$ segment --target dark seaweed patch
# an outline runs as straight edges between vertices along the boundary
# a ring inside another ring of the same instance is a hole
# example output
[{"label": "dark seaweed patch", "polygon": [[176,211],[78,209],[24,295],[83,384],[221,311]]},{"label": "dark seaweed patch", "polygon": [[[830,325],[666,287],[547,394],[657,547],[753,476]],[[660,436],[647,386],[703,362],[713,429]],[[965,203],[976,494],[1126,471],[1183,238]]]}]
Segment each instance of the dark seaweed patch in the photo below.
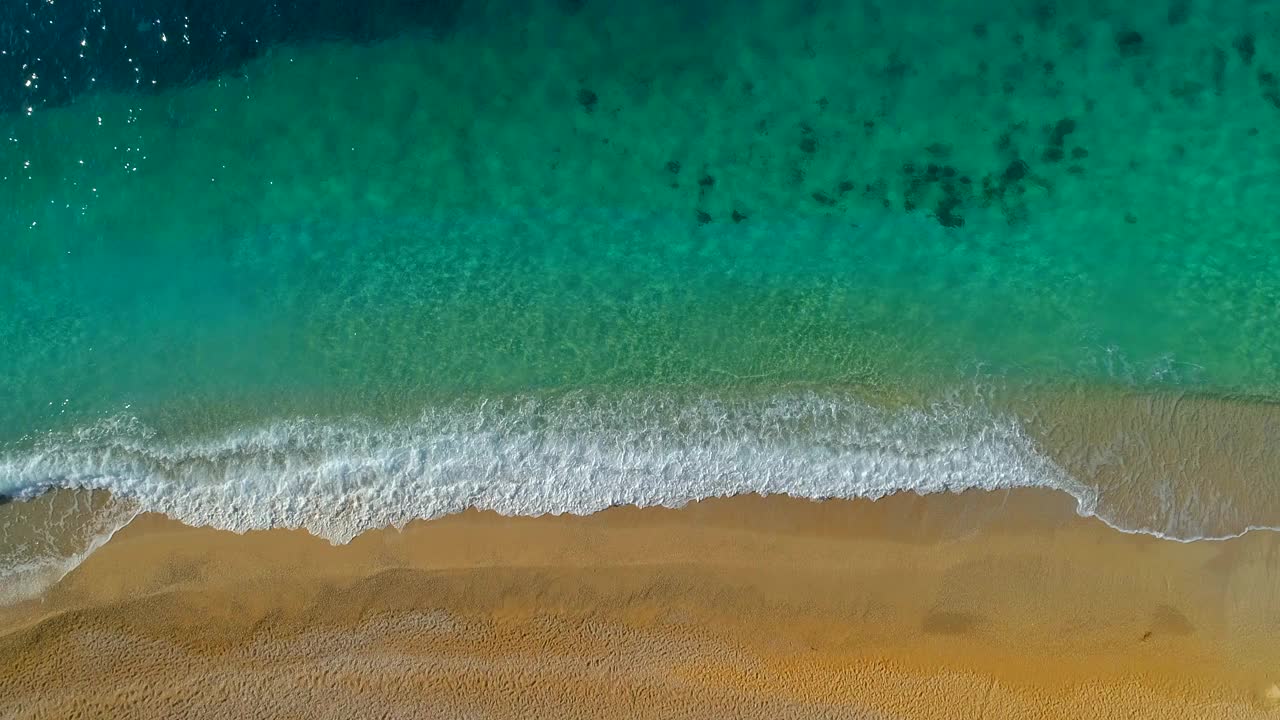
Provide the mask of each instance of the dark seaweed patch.
[{"label": "dark seaweed patch", "polygon": [[1127,57],[1132,57],[1144,52],[1144,39],[1141,33],[1132,29],[1117,33],[1115,37],[1116,46],[1121,55]]},{"label": "dark seaweed patch", "polygon": [[1257,78],[1264,98],[1273,106],[1280,109],[1280,83],[1275,74],[1269,71],[1259,70]]},{"label": "dark seaweed patch", "polygon": [[1049,136],[1049,141],[1051,145],[1062,147],[1065,138],[1076,130],[1076,122],[1070,117],[1058,120],[1050,131]]},{"label": "dark seaweed patch", "polygon": [[934,216],[943,227],[952,228],[962,227],[965,222],[964,218],[957,212],[961,204],[961,200],[958,195],[950,194],[946,194],[939,202],[935,208]]},{"label": "dark seaweed patch", "polygon": [[[922,170],[914,163],[905,163],[902,169],[909,178],[903,192],[902,208],[906,212],[911,212],[919,208],[933,206],[932,216],[944,227],[955,228],[963,226],[965,221],[962,213],[966,197],[972,197],[971,180],[966,176],[961,176],[955,167],[947,164],[927,163]],[[877,188],[867,184],[864,195],[868,197],[883,195],[888,200],[881,180]]]},{"label": "dark seaweed patch", "polygon": [[1001,178],[1005,184],[1019,181],[1025,178],[1029,171],[1029,167],[1026,162],[1019,159],[1015,159],[1006,166]]},{"label": "dark seaweed patch", "polygon": [[1241,35],[1233,42],[1233,46],[1236,50],[1243,63],[1247,65],[1251,64],[1256,53],[1256,47],[1254,35],[1250,33],[1246,33]]},{"label": "dark seaweed patch", "polygon": [[952,152],[952,148],[950,145],[938,142],[928,145],[925,149],[927,154],[934,158],[943,159],[949,158]]}]

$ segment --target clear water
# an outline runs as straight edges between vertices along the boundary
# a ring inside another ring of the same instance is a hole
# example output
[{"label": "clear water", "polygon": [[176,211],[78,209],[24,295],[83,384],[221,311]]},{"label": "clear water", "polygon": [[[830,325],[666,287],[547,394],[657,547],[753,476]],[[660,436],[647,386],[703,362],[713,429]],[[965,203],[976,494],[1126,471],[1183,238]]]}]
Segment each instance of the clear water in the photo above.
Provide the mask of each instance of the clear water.
[{"label": "clear water", "polygon": [[[238,527],[278,524],[330,527],[318,502],[360,501],[363,514],[340,531],[478,504],[514,511],[583,510],[608,502],[677,502],[706,493],[764,490],[826,495],[1036,484],[1065,488],[1118,525],[1186,538],[1238,532],[1280,520],[1280,489],[1265,462],[1206,462],[1226,426],[1248,417],[1248,437],[1269,446],[1280,383],[1280,153],[1272,130],[1280,107],[1275,21],[1262,3],[973,2],[462,3],[454,22],[347,40],[297,33],[238,64],[203,66],[184,84],[153,68],[190,34],[147,19],[134,87],[104,74],[103,86],[0,114],[0,492],[21,496],[49,486],[103,487],[190,520]],[[623,455],[663,446],[664,458],[555,485],[572,451],[547,451],[556,442],[600,450],[583,468],[621,468]],[[1195,422],[1154,415],[1131,398],[1195,398]],[[501,498],[549,486],[555,502],[503,505]],[[818,432],[806,417],[832,409],[847,425]],[[587,402],[595,426],[564,419],[575,402]],[[816,454],[844,458],[824,472],[796,459]],[[447,467],[464,467],[469,490],[454,493]],[[1154,448],[1155,436],[1180,437],[1190,446]],[[766,432],[742,417],[781,417]],[[78,44],[87,36],[68,29],[56,42]],[[1234,478],[1204,468],[1251,468]]]}]

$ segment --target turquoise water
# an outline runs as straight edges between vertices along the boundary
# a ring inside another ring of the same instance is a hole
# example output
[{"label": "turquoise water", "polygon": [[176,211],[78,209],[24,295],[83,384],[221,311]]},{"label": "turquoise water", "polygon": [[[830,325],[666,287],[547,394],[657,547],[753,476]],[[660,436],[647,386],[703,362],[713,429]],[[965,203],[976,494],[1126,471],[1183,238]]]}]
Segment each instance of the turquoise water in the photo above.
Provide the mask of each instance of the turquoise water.
[{"label": "turquoise water", "polygon": [[[1059,437],[1063,425],[1121,427],[1109,458],[1177,424],[1098,398],[1191,396],[1251,417],[1260,444],[1272,440],[1270,404],[1280,396],[1280,149],[1272,132],[1280,108],[1273,20],[1260,3],[1015,3],[993,8],[962,2],[870,2],[463,5],[456,27],[416,29],[372,42],[279,44],[212,79],[140,92],[108,89],[0,116],[0,493],[25,496],[50,486],[100,487],[190,520],[227,526],[302,525],[344,538],[360,527],[481,505],[517,512],[584,510],[613,502],[678,502],[706,494],[762,490],[826,496],[1041,484],[1073,491],[1087,512],[1107,509],[1095,446]],[[1270,466],[1242,478],[1207,475],[1147,446],[1109,519],[1124,527],[1185,537],[1232,533],[1280,519]],[[1202,409],[1203,424],[1176,430],[1208,453],[1218,417]],[[324,503],[363,507],[337,531]]]}]

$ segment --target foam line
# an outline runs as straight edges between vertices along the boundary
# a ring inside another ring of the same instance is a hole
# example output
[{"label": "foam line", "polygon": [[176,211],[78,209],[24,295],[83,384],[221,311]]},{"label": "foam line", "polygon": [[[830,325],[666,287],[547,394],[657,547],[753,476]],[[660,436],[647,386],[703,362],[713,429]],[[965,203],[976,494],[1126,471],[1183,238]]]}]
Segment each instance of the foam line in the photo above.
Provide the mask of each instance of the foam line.
[{"label": "foam line", "polygon": [[588,514],[613,505],[678,506],[697,499],[747,493],[780,494],[811,498],[877,498],[903,490],[921,493],[1027,487],[1059,488],[1078,498],[1082,513],[1093,512],[1096,497],[1040,452],[1014,419],[952,402],[919,408],[884,410],[845,394],[804,391],[753,397],[635,393],[605,397],[585,393],[452,403],[426,411],[413,422],[382,424],[367,420],[332,422],[297,419],[198,440],[167,440],[135,421],[119,417],[75,432],[49,436],[29,450],[0,456],[1,491],[26,496],[65,487],[101,489],[187,523],[239,531],[276,527],[302,528],[336,543],[346,542],[362,531],[479,508],[510,515]]}]

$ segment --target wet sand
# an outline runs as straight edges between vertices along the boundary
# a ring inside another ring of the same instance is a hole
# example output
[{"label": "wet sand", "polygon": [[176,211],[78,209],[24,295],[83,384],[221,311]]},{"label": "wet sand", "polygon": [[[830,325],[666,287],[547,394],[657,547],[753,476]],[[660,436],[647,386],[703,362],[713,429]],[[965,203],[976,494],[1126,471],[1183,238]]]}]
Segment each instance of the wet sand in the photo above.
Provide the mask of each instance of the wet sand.
[{"label": "wet sand", "polygon": [[1255,532],[1234,540],[1185,544],[1119,533],[1094,520],[1076,517],[1068,497],[1043,491],[817,502],[778,497],[707,500],[679,509],[616,507],[588,517],[507,518],[478,512],[364,534],[346,546],[333,546],[299,531],[229,532],[190,528],[154,514],[139,517],[39,600],[0,610],[0,718],[317,717],[566,718],[650,717],[1047,718],[1280,718],[1280,533]]}]

